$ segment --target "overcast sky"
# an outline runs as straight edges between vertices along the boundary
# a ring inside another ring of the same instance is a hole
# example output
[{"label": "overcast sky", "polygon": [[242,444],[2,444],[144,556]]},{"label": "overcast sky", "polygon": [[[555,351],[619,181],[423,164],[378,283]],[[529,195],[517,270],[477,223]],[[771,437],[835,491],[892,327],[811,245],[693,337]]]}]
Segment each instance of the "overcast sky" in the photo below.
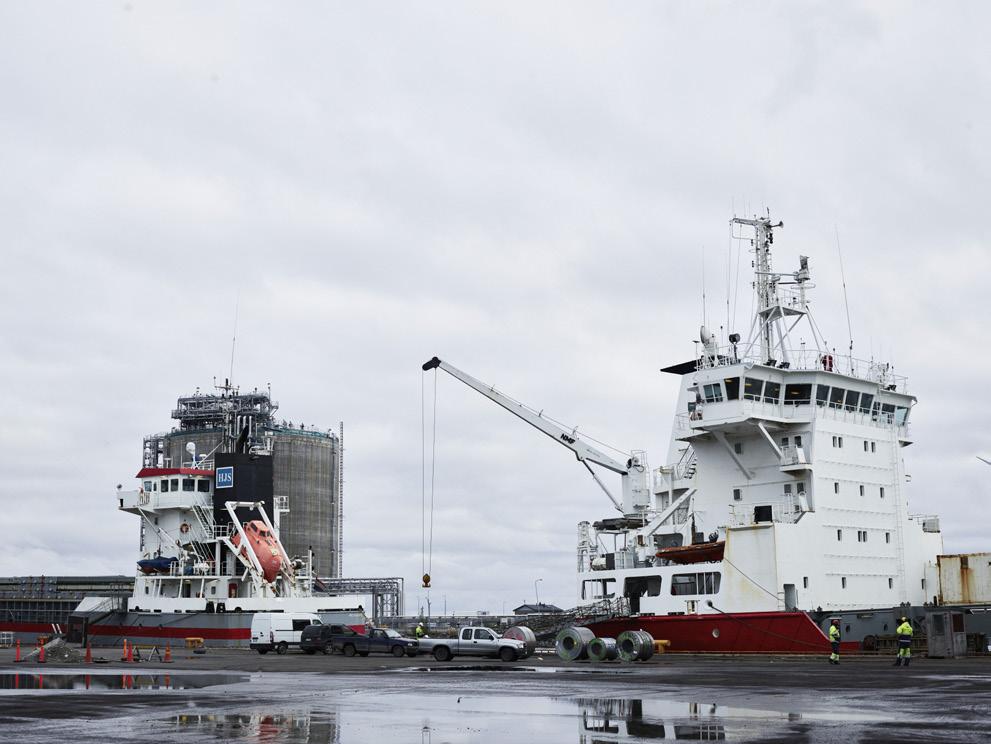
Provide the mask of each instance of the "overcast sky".
[{"label": "overcast sky", "polygon": [[[300,3],[5,2],[0,7],[0,377],[0,484],[5,532],[0,575],[132,572],[139,524],[115,508],[115,484],[132,485],[145,433],[168,429],[175,398],[228,373],[236,303],[240,305],[234,379],[245,388],[271,383],[282,417],[326,428],[346,423],[344,573],[406,576],[408,610],[416,610],[420,572],[421,364],[434,354],[606,442],[649,451],[651,465],[663,465],[679,381],[657,369],[690,358],[698,331],[703,254],[712,316],[725,317],[727,219],[767,207],[786,224],[775,243],[777,268],[792,269],[800,253],[811,255],[817,317],[832,345],[847,345],[835,234],[843,250],[857,356],[891,359],[919,399],[907,461],[912,511],[941,514],[947,552],[990,550],[988,469],[974,455],[991,453],[988,332],[991,73],[986,34],[991,18],[983,3]],[[433,610],[502,610],[533,599],[537,578],[542,600],[573,606],[576,523],[610,515],[610,504],[572,455],[451,378],[439,378]],[[749,311],[748,285],[741,284],[740,317]]]}]

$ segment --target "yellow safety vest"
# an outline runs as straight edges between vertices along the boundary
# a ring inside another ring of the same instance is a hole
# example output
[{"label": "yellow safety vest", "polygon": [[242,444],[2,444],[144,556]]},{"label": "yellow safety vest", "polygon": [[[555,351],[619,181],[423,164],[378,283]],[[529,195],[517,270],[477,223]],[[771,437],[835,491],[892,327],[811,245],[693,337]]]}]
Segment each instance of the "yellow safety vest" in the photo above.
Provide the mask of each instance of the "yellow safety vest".
[{"label": "yellow safety vest", "polygon": [[841,637],[841,632],[839,627],[835,625],[831,625],[829,629],[829,638],[831,642],[839,642]]},{"label": "yellow safety vest", "polygon": [[913,629],[910,623],[906,621],[897,627],[896,631],[897,635],[902,636],[906,636],[910,639],[913,635]]}]

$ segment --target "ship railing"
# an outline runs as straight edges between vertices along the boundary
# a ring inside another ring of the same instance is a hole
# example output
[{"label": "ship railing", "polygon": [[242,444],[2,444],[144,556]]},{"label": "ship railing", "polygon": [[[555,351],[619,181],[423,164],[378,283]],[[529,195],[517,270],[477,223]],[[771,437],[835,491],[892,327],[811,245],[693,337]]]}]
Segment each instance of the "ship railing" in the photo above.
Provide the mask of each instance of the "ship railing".
[{"label": "ship railing", "polygon": [[908,519],[920,523],[924,532],[935,533],[940,532],[940,518],[938,515],[928,514],[910,514]]},{"label": "ship railing", "polygon": [[795,445],[785,445],[780,448],[782,453],[781,460],[781,465],[785,466],[807,464],[804,447]]},{"label": "ship railing", "polygon": [[151,492],[142,492],[149,497],[144,504],[153,509],[162,508],[191,508],[199,507],[212,509],[212,502],[209,494],[198,492],[181,491],[167,494]]},{"label": "ship railing", "polygon": [[200,558],[195,564],[191,565],[181,562],[171,564],[169,570],[166,575],[172,578],[195,578],[214,575],[214,561]]},{"label": "ship railing", "polygon": [[204,470],[214,470],[215,460],[213,459],[200,459],[202,460],[191,461],[184,461],[180,464],[182,468]]},{"label": "ship railing", "polygon": [[743,363],[752,365],[775,366],[782,369],[835,372],[876,383],[883,387],[903,393],[907,391],[907,377],[895,373],[890,364],[856,357],[811,349],[789,350],[787,361],[780,359],[769,360],[760,358],[759,353],[753,351],[745,353],[741,348],[742,344],[737,344],[735,349],[733,345],[718,346],[711,350],[707,350],[695,363],[698,370],[730,366]]},{"label": "ship railing", "polygon": [[215,539],[229,539],[233,533],[233,528],[231,524],[214,524],[212,530],[212,537]]},{"label": "ship railing", "polygon": [[[784,493],[779,496],[778,500],[770,503],[764,502],[738,502],[730,505],[730,526],[750,526],[762,523],[779,523],[792,524],[798,522],[805,513],[812,511],[805,491],[796,494],[790,493]],[[762,513],[759,522],[757,510],[760,507],[770,507],[770,519],[765,519],[767,513]]]}]

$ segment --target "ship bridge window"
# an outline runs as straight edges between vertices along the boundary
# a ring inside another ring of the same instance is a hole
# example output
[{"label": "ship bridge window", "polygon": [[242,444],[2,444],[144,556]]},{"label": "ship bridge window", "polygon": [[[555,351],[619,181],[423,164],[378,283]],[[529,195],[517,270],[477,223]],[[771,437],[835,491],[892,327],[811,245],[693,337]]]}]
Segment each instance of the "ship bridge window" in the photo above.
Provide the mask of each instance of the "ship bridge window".
[{"label": "ship bridge window", "polygon": [[768,381],[765,384],[763,398],[764,402],[771,403],[779,403],[781,384],[776,382]]},{"label": "ship bridge window", "polygon": [[882,415],[882,419],[885,423],[889,423],[892,421],[895,411],[895,406],[892,404],[883,403],[880,407]]},{"label": "ship bridge window", "polygon": [[179,489],[179,479],[177,478],[173,478],[175,479],[171,479],[171,491],[175,492],[180,490]]},{"label": "ship bridge window", "polygon": [[812,384],[787,384],[785,390],[785,394],[784,403],[792,405],[806,405],[811,402]]},{"label": "ship bridge window", "polygon": [[595,579],[593,580],[585,580],[582,584],[582,599],[596,599],[613,598],[615,595],[615,587],[610,585],[615,585],[615,579]]},{"label": "ship bridge window", "polygon": [[858,409],[860,396],[859,391],[850,390],[846,392],[845,401],[845,410],[850,411],[854,411]]},{"label": "ship bridge window", "polygon": [[197,491],[199,492],[208,493],[210,490],[210,482],[206,479],[197,479]]},{"label": "ship bridge window", "polygon": [[744,399],[759,401],[763,390],[764,380],[760,379],[747,377],[748,378],[744,378]]},{"label": "ship bridge window", "polygon": [[182,481],[182,490],[185,492],[193,492],[195,488],[194,480],[191,478],[184,478]]},{"label": "ship bridge window", "polygon": [[816,390],[816,404],[820,406],[825,406],[829,399],[829,386],[823,385],[817,385]]},{"label": "ship bridge window", "polygon": [[862,393],[860,400],[860,410],[864,413],[869,413],[872,407],[873,399],[873,394],[867,393]]},{"label": "ship bridge window", "polygon": [[715,594],[719,591],[721,575],[719,572],[706,572],[704,573],[678,574],[673,575],[671,581],[671,594],[677,596],[707,594]]},{"label": "ship bridge window", "polygon": [[706,403],[721,402],[723,399],[721,386],[718,382],[711,384],[707,384],[703,385],[704,398]]},{"label": "ship bridge window", "polygon": [[844,402],[846,392],[843,388],[832,387],[830,390],[830,394],[829,401],[830,407],[837,408],[841,408]]},{"label": "ship bridge window", "polygon": [[728,378],[723,380],[725,388],[727,400],[736,400],[739,398],[740,378],[736,377],[732,378]]},{"label": "ship bridge window", "polygon": [[161,481],[161,492],[168,492],[169,490],[169,482],[166,478]]},{"label": "ship bridge window", "polygon": [[906,424],[909,411],[909,408],[905,407],[895,407],[895,421],[896,425],[901,426]]},{"label": "ship bridge window", "polygon": [[143,486],[143,490],[147,492],[148,492],[152,491],[153,483],[152,481],[144,481]]}]

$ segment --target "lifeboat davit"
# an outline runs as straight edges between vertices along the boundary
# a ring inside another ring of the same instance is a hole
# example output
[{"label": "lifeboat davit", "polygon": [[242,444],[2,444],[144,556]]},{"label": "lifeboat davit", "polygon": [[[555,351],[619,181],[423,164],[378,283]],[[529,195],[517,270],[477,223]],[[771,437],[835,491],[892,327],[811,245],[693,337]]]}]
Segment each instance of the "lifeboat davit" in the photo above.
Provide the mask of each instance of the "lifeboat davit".
[{"label": "lifeboat davit", "polygon": [[[285,556],[280,544],[264,522],[260,520],[253,520],[243,524],[243,530],[261,566],[265,580],[270,583],[275,579],[283,565]],[[240,545],[242,535],[238,533],[232,537],[231,542],[236,547]],[[240,552],[243,557],[248,558],[247,548],[242,548]]]},{"label": "lifeboat davit", "polygon": [[678,564],[689,564],[722,560],[724,552],[725,541],[712,542],[683,546],[664,548],[657,551],[656,557]]}]

